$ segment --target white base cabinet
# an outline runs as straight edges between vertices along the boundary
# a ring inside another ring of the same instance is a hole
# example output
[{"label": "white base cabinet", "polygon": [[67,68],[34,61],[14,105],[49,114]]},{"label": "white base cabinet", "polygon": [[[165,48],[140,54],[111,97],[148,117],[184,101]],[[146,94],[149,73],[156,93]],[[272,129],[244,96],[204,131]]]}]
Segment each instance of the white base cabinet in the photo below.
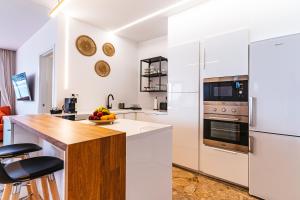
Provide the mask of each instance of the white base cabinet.
[{"label": "white base cabinet", "polygon": [[200,161],[200,170],[204,173],[215,177],[220,178],[233,183],[247,187],[248,187],[248,154],[239,153],[210,147],[206,146],[202,144],[201,146]]}]

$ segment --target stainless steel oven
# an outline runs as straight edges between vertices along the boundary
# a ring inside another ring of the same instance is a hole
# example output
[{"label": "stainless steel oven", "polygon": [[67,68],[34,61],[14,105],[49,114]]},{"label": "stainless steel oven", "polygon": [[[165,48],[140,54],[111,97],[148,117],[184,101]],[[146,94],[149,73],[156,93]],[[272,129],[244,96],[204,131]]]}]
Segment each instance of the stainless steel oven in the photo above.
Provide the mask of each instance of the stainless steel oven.
[{"label": "stainless steel oven", "polygon": [[[209,88],[210,92],[204,91],[204,135],[204,144],[210,146],[238,152],[248,153],[248,139],[249,135],[248,116],[248,85],[247,76],[237,78],[229,77],[210,79],[206,79],[205,84],[209,83]],[[234,86],[238,84],[240,85],[238,87]]]}]

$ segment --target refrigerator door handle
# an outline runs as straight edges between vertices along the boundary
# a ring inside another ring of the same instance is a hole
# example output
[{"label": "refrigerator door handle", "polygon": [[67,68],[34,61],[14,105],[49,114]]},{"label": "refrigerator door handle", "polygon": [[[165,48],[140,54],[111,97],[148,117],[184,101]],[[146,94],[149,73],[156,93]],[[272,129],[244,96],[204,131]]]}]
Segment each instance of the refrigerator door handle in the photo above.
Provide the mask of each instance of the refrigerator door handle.
[{"label": "refrigerator door handle", "polygon": [[253,155],[254,151],[254,137],[253,136],[249,136],[249,153],[252,153]]},{"label": "refrigerator door handle", "polygon": [[205,71],[206,65],[206,50],[204,47],[203,52],[203,68]]},{"label": "refrigerator door handle", "polygon": [[254,110],[254,97],[250,97],[249,100],[249,126],[252,126],[250,127],[254,126],[254,114],[253,116],[254,112],[253,114]]}]

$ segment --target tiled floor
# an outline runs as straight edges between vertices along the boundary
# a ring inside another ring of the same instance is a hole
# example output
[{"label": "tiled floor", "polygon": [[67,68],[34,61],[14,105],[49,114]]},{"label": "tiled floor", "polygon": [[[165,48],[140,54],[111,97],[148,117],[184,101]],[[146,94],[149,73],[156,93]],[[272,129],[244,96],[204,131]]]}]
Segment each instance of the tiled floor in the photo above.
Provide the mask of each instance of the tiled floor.
[{"label": "tiled floor", "polygon": [[242,188],[230,185],[202,175],[194,174],[178,168],[173,167],[173,200],[255,200],[257,199],[248,195],[248,191]]}]

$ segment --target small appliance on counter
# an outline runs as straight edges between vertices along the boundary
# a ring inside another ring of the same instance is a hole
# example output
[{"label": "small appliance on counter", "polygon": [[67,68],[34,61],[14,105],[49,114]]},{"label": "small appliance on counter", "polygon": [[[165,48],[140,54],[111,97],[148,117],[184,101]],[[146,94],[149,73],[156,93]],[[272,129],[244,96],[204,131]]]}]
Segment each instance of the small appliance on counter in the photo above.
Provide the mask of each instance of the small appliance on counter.
[{"label": "small appliance on counter", "polygon": [[138,110],[142,110],[141,106],[137,104],[133,104],[129,107],[127,107],[126,108],[125,103],[119,103],[119,109],[123,109]]},{"label": "small appliance on counter", "polygon": [[57,108],[59,107],[54,107],[50,109],[50,114],[53,114],[51,115],[56,114],[62,114],[62,111],[64,110]]},{"label": "small appliance on counter", "polygon": [[118,106],[119,109],[124,109],[125,107],[125,103],[119,103]]},{"label": "small appliance on counter", "polygon": [[158,110],[158,100],[156,96],[154,99],[153,106],[153,110]]},{"label": "small appliance on counter", "polygon": [[166,101],[164,102],[160,102],[159,106],[159,110],[163,111],[167,111],[167,98],[166,96]]},{"label": "small appliance on counter", "polygon": [[64,105],[63,107],[64,113],[76,113],[77,111],[76,112],[76,107],[77,99],[73,93],[71,98],[65,98]]}]

